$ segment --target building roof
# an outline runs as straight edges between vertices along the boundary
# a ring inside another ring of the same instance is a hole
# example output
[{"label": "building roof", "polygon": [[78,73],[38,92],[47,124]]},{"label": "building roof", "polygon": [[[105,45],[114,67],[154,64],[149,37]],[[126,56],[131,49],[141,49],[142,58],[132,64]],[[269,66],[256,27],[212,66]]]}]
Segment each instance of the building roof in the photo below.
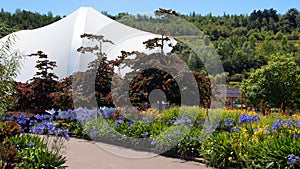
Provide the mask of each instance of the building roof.
[{"label": "building roof", "polygon": [[235,87],[230,88],[228,87],[221,87],[217,89],[216,94],[215,96],[218,97],[224,97],[233,98],[237,98],[242,96],[240,89],[241,88]]}]

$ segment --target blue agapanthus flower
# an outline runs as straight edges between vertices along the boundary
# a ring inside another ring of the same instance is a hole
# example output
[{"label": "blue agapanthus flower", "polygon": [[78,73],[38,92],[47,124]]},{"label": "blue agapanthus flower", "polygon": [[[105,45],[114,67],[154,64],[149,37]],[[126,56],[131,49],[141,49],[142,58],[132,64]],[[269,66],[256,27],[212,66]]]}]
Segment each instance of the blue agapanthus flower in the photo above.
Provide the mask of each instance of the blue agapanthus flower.
[{"label": "blue agapanthus flower", "polygon": [[288,159],[288,163],[293,164],[291,165],[295,165],[297,161],[300,161],[300,157],[293,154],[291,154],[287,157]]},{"label": "blue agapanthus flower", "polygon": [[278,119],[272,124],[271,129],[272,127],[271,131],[273,132],[278,129],[282,129],[284,127],[281,119]]},{"label": "blue agapanthus flower", "polygon": [[149,134],[147,131],[145,132],[144,132],[140,135],[144,138],[150,135]]},{"label": "blue agapanthus flower", "polygon": [[240,128],[238,127],[232,127],[230,130],[230,132],[239,132],[240,130]]},{"label": "blue agapanthus flower", "polygon": [[256,121],[260,121],[260,117],[255,115],[252,116],[247,114],[242,114],[239,119],[238,123],[241,124],[248,124]]},{"label": "blue agapanthus flower", "polygon": [[110,118],[111,116],[112,115],[117,113],[115,109],[114,108],[110,108],[106,107],[103,109],[103,112],[104,118]]},{"label": "blue agapanthus flower", "polygon": [[128,126],[132,126],[133,125],[133,121],[129,120],[131,121],[128,121]]},{"label": "blue agapanthus flower", "polygon": [[227,127],[234,127],[235,125],[234,120],[230,117],[226,118],[224,118],[222,122],[219,124],[218,123],[218,127],[224,126]]},{"label": "blue agapanthus flower", "polygon": [[153,146],[157,143],[156,140],[152,140],[150,144]]},{"label": "blue agapanthus flower", "polygon": [[181,118],[176,120],[175,123],[175,124],[179,125],[186,124],[190,124],[192,122],[190,118],[186,116],[185,116],[181,117]]},{"label": "blue agapanthus flower", "polygon": [[33,147],[34,145],[34,143],[30,141],[27,145],[30,147]]},{"label": "blue agapanthus flower", "polygon": [[182,132],[179,130],[174,130],[173,133],[174,135],[178,135]]},{"label": "blue agapanthus flower", "polygon": [[114,122],[114,126],[119,126],[125,121],[125,117],[123,116],[119,116]]},{"label": "blue agapanthus flower", "polygon": [[31,119],[23,114],[21,114],[17,116],[16,121],[20,126],[24,127],[30,120]]}]

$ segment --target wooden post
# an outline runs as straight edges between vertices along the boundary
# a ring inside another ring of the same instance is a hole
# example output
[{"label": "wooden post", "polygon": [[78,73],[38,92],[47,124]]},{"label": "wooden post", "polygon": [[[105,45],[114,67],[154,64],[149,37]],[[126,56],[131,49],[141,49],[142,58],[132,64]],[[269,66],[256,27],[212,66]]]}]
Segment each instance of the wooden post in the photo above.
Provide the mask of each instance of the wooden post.
[{"label": "wooden post", "polygon": [[241,92],[241,109],[243,109],[243,94]]}]

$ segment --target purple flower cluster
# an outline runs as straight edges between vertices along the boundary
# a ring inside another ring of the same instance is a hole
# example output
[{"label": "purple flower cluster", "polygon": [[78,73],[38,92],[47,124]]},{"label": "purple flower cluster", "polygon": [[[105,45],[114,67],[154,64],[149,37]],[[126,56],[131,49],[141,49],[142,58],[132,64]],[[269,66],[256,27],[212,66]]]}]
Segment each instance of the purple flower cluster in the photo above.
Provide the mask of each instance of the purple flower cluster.
[{"label": "purple flower cluster", "polygon": [[[2,121],[14,121],[18,123],[21,127],[22,128],[22,132],[28,132],[30,127],[34,126],[35,125],[40,121],[41,122],[42,120],[41,119],[42,117],[40,115],[36,115],[35,117],[29,118],[30,117],[23,115],[25,114],[21,114],[16,117],[12,116],[8,117],[2,117]],[[44,119],[46,116],[47,115],[43,116]]]},{"label": "purple flower cluster", "polygon": [[133,126],[133,121],[131,120],[129,121],[128,122],[128,126]]},{"label": "purple flower cluster", "polygon": [[279,130],[283,128],[284,128],[285,125],[287,128],[291,128],[300,127],[300,122],[296,120],[297,121],[293,120],[277,119],[271,126],[271,131],[273,132],[277,130]]},{"label": "purple flower cluster", "polygon": [[256,115],[252,116],[247,114],[242,114],[239,119],[238,122],[240,124],[248,124],[256,121],[260,121],[260,117],[258,116],[254,116]]},{"label": "purple flower cluster", "polygon": [[184,116],[181,118],[176,120],[175,123],[178,124],[187,124],[191,123],[191,119],[189,117],[185,116]]},{"label": "purple flower cluster", "polygon": [[53,121],[54,117],[53,115],[43,114],[44,115],[37,114],[35,117],[35,119],[39,121],[39,122],[46,121]]},{"label": "purple flower cluster", "polygon": [[102,110],[104,118],[106,118],[106,119],[111,117],[112,115],[117,113],[115,109],[113,108],[104,107]]},{"label": "purple flower cluster", "polygon": [[279,119],[275,121],[272,125],[272,132],[273,132],[278,129],[282,129],[283,128],[283,124],[281,119]]},{"label": "purple flower cluster", "polygon": [[175,137],[179,135],[183,134],[185,133],[181,133],[183,132],[179,129],[176,129],[175,131],[174,129],[172,133],[168,133],[167,136],[169,139],[173,139]]},{"label": "purple flower cluster", "polygon": [[89,131],[89,136],[93,138],[95,138],[97,135],[97,131],[94,129],[93,129]]},{"label": "purple flower cluster", "polygon": [[63,129],[57,128],[56,124],[52,121],[57,118],[53,115],[46,115],[48,114],[40,115],[38,114],[33,117],[29,118],[30,117],[23,115],[25,114],[21,114],[16,117],[3,117],[2,120],[5,121],[14,121],[18,123],[21,127],[23,132],[29,132],[35,134],[43,135],[44,134],[54,135],[58,136],[63,137],[68,140],[70,139],[67,129]]},{"label": "purple flower cluster", "polygon": [[150,144],[153,146],[157,143],[156,140],[152,140]]},{"label": "purple flower cluster", "polygon": [[114,126],[119,126],[125,121],[125,117],[123,116],[119,116],[114,122]]},{"label": "purple flower cluster", "polygon": [[17,116],[16,121],[19,125],[24,126],[28,123],[29,120],[30,122],[30,118],[22,114],[21,114]]},{"label": "purple flower cluster", "polygon": [[228,118],[224,118],[222,122],[220,124],[221,126],[230,127],[234,127],[235,125],[234,120],[230,117]]},{"label": "purple flower cluster", "polygon": [[14,121],[18,123],[22,128],[22,132],[25,132],[25,129],[28,128],[28,125],[32,125],[37,123],[36,120],[32,120],[28,117],[22,114],[21,114],[16,117],[10,116],[12,117],[4,117],[3,116],[2,121]]},{"label": "purple flower cluster", "polygon": [[82,108],[78,108],[71,111],[71,112],[76,120],[80,122],[86,122],[92,119],[94,119],[98,117],[100,112],[100,110],[90,110]]},{"label": "purple flower cluster", "polygon": [[77,118],[77,111],[81,111],[79,110],[75,110],[69,109],[66,111],[59,111],[58,114],[58,118],[61,119],[76,120]]},{"label": "purple flower cluster", "polygon": [[52,123],[54,122],[45,121],[41,123],[36,126],[32,127],[30,131],[31,133],[36,134],[42,135],[44,134],[53,135],[63,137],[67,140],[71,139],[70,138],[68,133],[68,129],[61,129],[56,127],[56,124]]},{"label": "purple flower cluster", "polygon": [[34,143],[33,142],[29,142],[27,145],[30,147],[33,147],[34,145]]},{"label": "purple flower cluster", "polygon": [[149,134],[146,130],[146,132],[144,132],[140,135],[144,138],[145,138],[149,136]]},{"label": "purple flower cluster", "polygon": [[239,132],[240,130],[240,128],[238,127],[232,127],[230,130],[230,132]]},{"label": "purple flower cluster", "polygon": [[204,125],[206,120],[204,119],[199,119],[198,122],[198,126],[199,128],[203,126]]},{"label": "purple flower cluster", "polygon": [[171,118],[167,123],[167,125],[173,124],[176,120],[177,119]]},{"label": "purple flower cluster", "polygon": [[186,116],[182,116],[180,119],[176,119],[175,121],[175,125],[187,125],[191,127],[195,124],[194,123],[190,118]]},{"label": "purple flower cluster", "polygon": [[300,163],[300,157],[293,154],[289,154],[291,155],[288,155],[287,159],[288,157],[288,163],[293,164],[291,165],[295,165],[297,162],[298,160]]}]

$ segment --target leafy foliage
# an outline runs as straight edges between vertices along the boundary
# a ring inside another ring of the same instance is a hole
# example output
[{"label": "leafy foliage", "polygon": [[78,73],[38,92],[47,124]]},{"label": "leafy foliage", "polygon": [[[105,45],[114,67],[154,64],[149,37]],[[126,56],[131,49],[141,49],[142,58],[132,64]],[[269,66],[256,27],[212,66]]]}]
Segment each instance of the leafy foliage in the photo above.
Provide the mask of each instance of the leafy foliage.
[{"label": "leafy foliage", "polygon": [[13,45],[14,39],[13,35],[7,38],[7,40],[1,45],[0,50],[0,114],[3,114],[11,104],[7,98],[7,97],[12,95],[15,90],[13,79],[17,74],[17,72],[19,65],[19,60],[21,57],[18,53],[14,52],[11,48],[11,45]]},{"label": "leafy foliage", "polygon": [[17,89],[16,94],[12,96],[11,100],[15,102],[15,106],[10,109],[17,110],[26,111],[31,110],[37,113],[44,113],[45,110],[50,110],[51,108],[55,108],[52,100],[51,93],[59,92],[56,85],[59,85],[57,80],[57,76],[51,72],[56,66],[56,62],[49,60],[47,55],[42,52],[41,50],[36,53],[28,56],[37,56],[40,58],[37,62],[36,67],[38,70],[35,75],[30,82],[23,83],[19,82],[16,82]]},{"label": "leafy foliage", "polygon": [[37,61],[37,65],[35,66],[38,70],[32,80],[30,88],[34,91],[32,97],[31,97],[33,105],[32,105],[34,109],[41,110],[48,110],[52,108],[52,101],[50,97],[49,96],[51,93],[56,92],[56,87],[55,87],[57,83],[56,79],[58,78],[55,74],[51,72],[56,66],[56,62],[48,60],[48,56],[41,51],[36,52],[38,53],[32,54],[29,56],[38,56],[39,60]]},{"label": "leafy foliage", "polygon": [[114,74],[114,67],[120,65],[120,64],[126,56],[124,52],[115,60],[108,60],[106,54],[102,51],[102,47],[103,43],[107,43],[114,44],[113,42],[104,38],[104,36],[100,35],[86,34],[81,35],[81,38],[85,38],[91,41],[96,41],[99,45],[99,47],[97,43],[94,47],[81,47],[76,51],[83,53],[90,53],[95,54],[96,58],[88,64],[88,71],[75,73],[73,77],[73,84],[75,96],[74,102],[78,105],[78,104],[86,106],[91,105],[92,100],[96,97],[97,107],[103,106],[107,106],[111,107],[114,106],[112,101],[111,90],[111,84],[112,78]]},{"label": "leafy foliage", "polygon": [[[297,63],[300,64],[299,53],[299,46],[296,40],[299,40],[299,30],[296,25],[299,27],[300,21],[300,15],[298,10],[294,8],[282,15],[278,14],[276,10],[271,8],[272,9],[256,10],[249,15],[229,15],[225,13],[223,16],[213,16],[210,14],[204,16],[200,15],[195,12],[191,12],[189,16],[178,15],[192,23],[198,28],[203,31],[206,36],[199,41],[195,40],[194,33],[198,31],[185,24],[179,23],[168,27],[169,33],[177,38],[188,38],[193,42],[190,44],[206,46],[208,37],[211,40],[222,62],[225,71],[229,73],[229,81],[236,74],[242,74],[246,79],[251,69],[256,69],[267,64],[273,54],[279,53],[292,54],[289,56],[295,58]],[[155,32],[155,22],[157,22],[157,18],[153,18],[150,16],[139,15],[133,16],[128,14],[122,17],[116,17],[118,21],[138,29]],[[201,71],[201,62],[192,53],[191,49],[185,48],[185,51],[182,57],[188,64],[192,70]],[[170,13],[170,10],[165,10],[164,12]],[[211,56],[209,52],[206,51],[207,55]],[[190,53],[186,59],[186,53]],[[183,35],[188,37],[180,37]],[[242,82],[241,78],[238,82]]]},{"label": "leafy foliage", "polygon": [[2,8],[0,12],[0,18],[1,24],[3,24],[7,25],[5,29],[1,29],[0,32],[0,38],[18,30],[29,29],[33,29],[48,25],[48,24],[52,23],[61,19],[61,17],[59,16],[53,16],[52,12],[48,12],[48,14],[43,14],[43,15],[36,12],[32,12],[24,10],[18,9],[13,13],[7,12]]},{"label": "leafy foliage", "polygon": [[16,145],[9,142],[6,139],[10,138],[21,133],[21,127],[15,122],[0,122],[1,135],[0,136],[0,149],[1,161],[0,159],[1,168],[7,169],[15,167],[17,164],[17,154]]},{"label": "leafy foliage", "polygon": [[257,105],[260,100],[264,100],[269,107],[274,108],[281,108],[282,111],[285,112],[286,108],[295,109],[299,104],[299,97],[300,75],[300,69],[293,60],[286,56],[274,55],[272,60],[268,62],[268,65],[262,67],[256,70],[251,73],[249,78],[242,83],[242,90],[245,96],[252,104]]},{"label": "leafy foliage", "polygon": [[17,135],[7,140],[11,143],[9,144],[17,145],[18,157],[18,167],[25,168],[58,168],[62,169],[67,167],[63,165],[66,163],[66,158],[61,155],[49,150],[46,144],[44,144],[43,140],[37,136],[23,135]]}]

